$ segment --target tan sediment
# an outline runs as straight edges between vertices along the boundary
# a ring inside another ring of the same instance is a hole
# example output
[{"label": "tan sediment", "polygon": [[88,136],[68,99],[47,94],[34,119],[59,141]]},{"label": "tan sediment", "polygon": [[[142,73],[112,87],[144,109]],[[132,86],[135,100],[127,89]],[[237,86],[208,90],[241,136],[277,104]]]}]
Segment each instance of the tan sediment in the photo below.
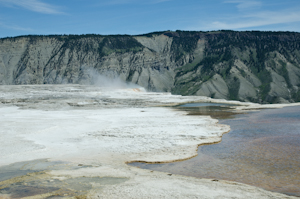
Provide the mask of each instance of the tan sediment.
[{"label": "tan sediment", "polygon": [[[56,191],[48,193],[42,194],[31,196],[26,197],[22,197],[22,199],[43,199],[54,196],[60,196],[67,199],[86,199],[87,197],[87,195],[78,195],[74,194],[71,190],[68,194],[66,191],[63,192],[59,190],[57,191]],[[72,196],[67,196],[70,195]]]},{"label": "tan sediment", "polygon": [[31,180],[50,178],[50,175],[43,171],[39,171],[41,172],[35,172],[26,174],[26,175],[15,177],[11,179],[5,180],[0,182],[0,189],[3,189],[8,187],[12,184],[20,182],[33,181]]},{"label": "tan sediment", "polygon": [[23,199],[42,199],[47,198],[53,196],[61,196],[59,195],[58,195],[56,191],[54,192],[43,194],[33,196],[23,197],[21,198]]}]

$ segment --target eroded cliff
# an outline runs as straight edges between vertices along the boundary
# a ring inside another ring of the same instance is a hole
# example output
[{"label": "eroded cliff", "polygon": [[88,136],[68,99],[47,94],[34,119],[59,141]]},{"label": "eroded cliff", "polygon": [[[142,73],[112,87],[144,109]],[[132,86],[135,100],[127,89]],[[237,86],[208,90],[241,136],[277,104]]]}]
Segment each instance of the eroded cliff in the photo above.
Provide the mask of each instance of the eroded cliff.
[{"label": "eroded cliff", "polygon": [[203,95],[212,97],[247,101],[275,103],[300,101],[300,34],[287,32],[245,32],[223,31],[214,32],[164,31],[135,36],[123,35],[104,36],[100,35],[64,35],[42,36],[24,36],[0,39],[0,84],[59,84],[68,83],[91,84],[101,84],[102,75],[110,77],[119,78],[124,81],[134,83],[153,91],[170,91],[175,94],[190,95]]}]

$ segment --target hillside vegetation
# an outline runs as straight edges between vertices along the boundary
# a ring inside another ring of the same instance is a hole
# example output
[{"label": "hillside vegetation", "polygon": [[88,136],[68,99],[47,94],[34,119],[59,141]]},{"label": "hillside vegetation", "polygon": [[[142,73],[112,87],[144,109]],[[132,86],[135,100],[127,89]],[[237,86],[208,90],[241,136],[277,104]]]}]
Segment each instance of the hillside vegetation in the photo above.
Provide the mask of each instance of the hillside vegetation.
[{"label": "hillside vegetation", "polygon": [[60,84],[64,83],[97,84],[103,75],[120,79],[137,84],[153,91],[170,91],[175,94],[188,95],[201,95],[218,98],[265,103],[279,103],[300,101],[300,33],[288,32],[270,32],[248,31],[244,32],[228,31],[200,32],[192,31],[164,31],[135,36],[123,35],[60,35],[38,36],[24,36],[0,39],[0,84]]}]

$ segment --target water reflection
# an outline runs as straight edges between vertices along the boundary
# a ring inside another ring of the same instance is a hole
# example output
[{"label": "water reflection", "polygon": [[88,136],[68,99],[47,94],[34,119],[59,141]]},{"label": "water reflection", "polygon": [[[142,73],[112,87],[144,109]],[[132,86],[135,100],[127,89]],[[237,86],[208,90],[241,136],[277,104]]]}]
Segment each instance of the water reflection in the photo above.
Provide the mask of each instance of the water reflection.
[{"label": "water reflection", "polygon": [[[223,136],[221,143],[217,144],[200,146],[198,149],[198,156],[189,160],[167,164],[149,164],[133,163],[133,165],[148,169],[203,178],[221,179],[240,182],[260,187],[269,190],[284,193],[290,195],[300,196],[300,113],[300,107],[288,107],[290,108],[264,110],[241,115],[232,115],[228,114],[225,118],[233,118],[231,119],[221,119],[220,123],[231,125],[231,132]],[[217,108],[216,110],[210,106],[210,108],[205,107],[204,110],[215,118],[224,118],[222,111],[219,110],[225,108],[224,110],[230,112],[228,107]],[[195,112],[199,111],[204,114],[201,107],[197,107]],[[218,110],[221,115],[217,115]]]},{"label": "water reflection", "polygon": [[209,115],[213,118],[220,119],[225,119],[234,118],[234,117],[237,113],[233,111],[232,106],[232,105],[217,103],[189,103],[191,104],[186,104],[175,107],[178,111],[184,111],[188,112],[188,115]]}]

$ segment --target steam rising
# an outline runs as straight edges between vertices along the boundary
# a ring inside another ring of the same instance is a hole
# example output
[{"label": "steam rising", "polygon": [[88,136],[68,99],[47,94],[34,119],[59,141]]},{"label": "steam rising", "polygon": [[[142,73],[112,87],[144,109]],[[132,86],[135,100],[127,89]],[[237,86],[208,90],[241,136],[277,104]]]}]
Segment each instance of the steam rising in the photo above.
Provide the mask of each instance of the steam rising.
[{"label": "steam rising", "polygon": [[121,79],[118,75],[117,73],[110,71],[112,72],[107,72],[103,74],[100,74],[96,69],[88,67],[83,66],[82,68],[81,66],[81,77],[79,83],[82,84],[94,85],[96,86],[103,87],[111,89],[120,89],[133,88],[137,88],[145,90],[144,88],[138,85],[131,82],[126,82]]}]

